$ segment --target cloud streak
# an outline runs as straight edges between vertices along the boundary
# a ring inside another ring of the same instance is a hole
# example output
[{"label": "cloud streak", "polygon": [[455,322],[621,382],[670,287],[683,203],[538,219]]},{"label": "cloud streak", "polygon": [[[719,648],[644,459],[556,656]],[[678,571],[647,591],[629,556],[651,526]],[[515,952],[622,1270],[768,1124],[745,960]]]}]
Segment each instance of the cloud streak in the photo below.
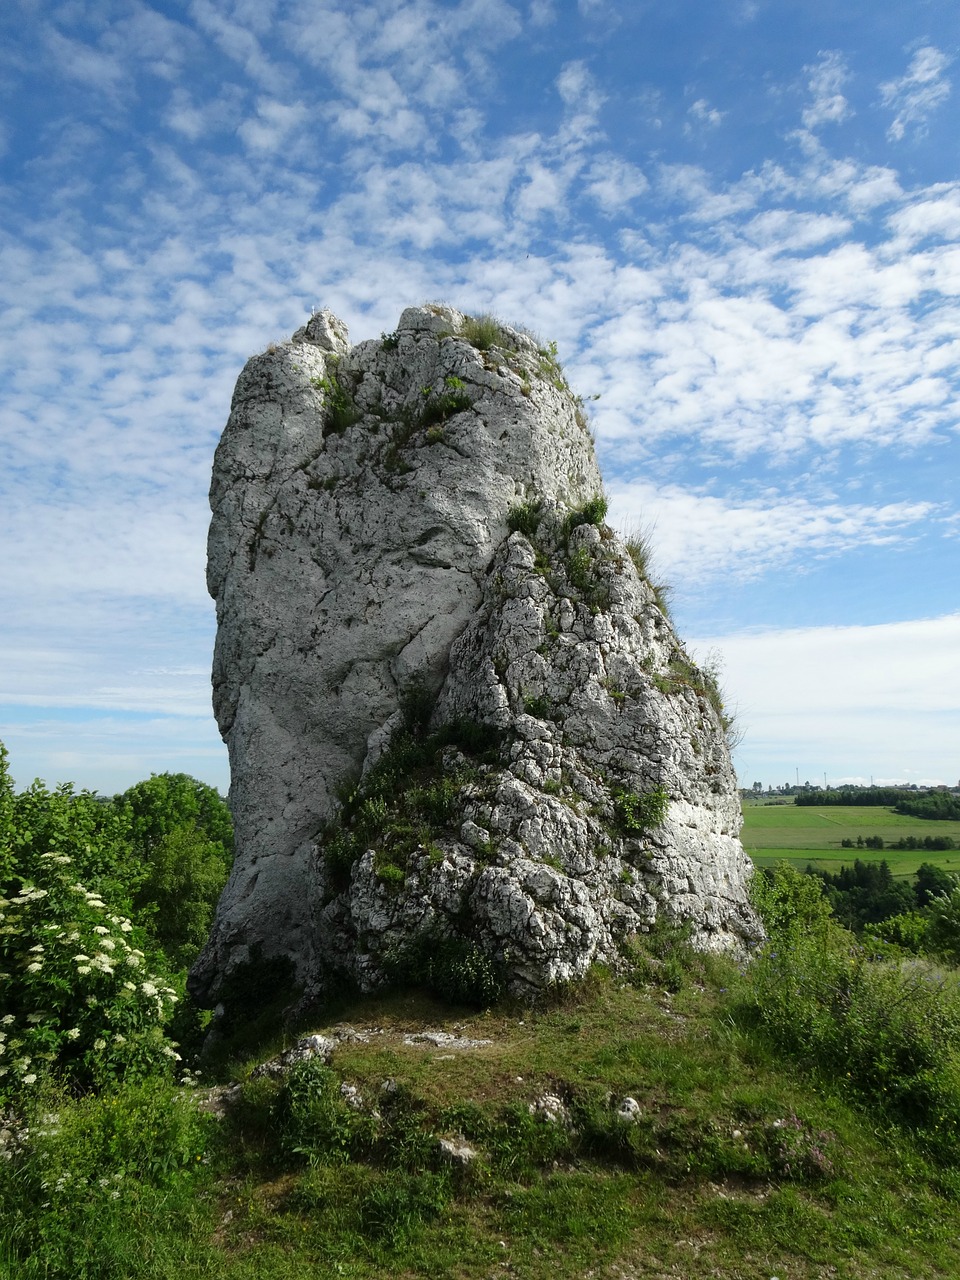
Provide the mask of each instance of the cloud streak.
[{"label": "cloud streak", "polygon": [[902,141],[909,130],[921,131],[930,115],[940,107],[950,95],[951,85],[945,74],[951,59],[935,46],[924,46],[915,53],[906,72],[902,77],[880,85],[881,100],[885,106],[894,110],[895,115],[886,135],[893,141]]}]

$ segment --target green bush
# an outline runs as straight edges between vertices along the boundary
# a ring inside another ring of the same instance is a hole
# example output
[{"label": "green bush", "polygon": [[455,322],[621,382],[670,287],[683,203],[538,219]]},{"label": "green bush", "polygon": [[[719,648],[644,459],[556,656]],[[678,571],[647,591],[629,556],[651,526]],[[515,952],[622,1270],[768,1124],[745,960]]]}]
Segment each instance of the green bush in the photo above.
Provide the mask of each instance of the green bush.
[{"label": "green bush", "polygon": [[323,394],[326,419],[323,435],[327,436],[333,434],[341,434],[363,417],[362,411],[355,403],[338,378],[336,368],[332,367],[328,375],[312,379],[312,385]]},{"label": "green bush", "polygon": [[641,835],[661,825],[666,817],[669,805],[669,795],[662,785],[658,785],[650,791],[642,795],[622,790],[615,796],[615,812],[621,830],[628,835]]},{"label": "green bush", "polygon": [[960,965],[960,883],[955,881],[949,890],[931,896],[927,905],[929,945],[935,953],[941,955],[953,965]]},{"label": "green bush", "polygon": [[960,996],[955,975],[946,976],[926,960],[887,958],[858,943],[854,936],[833,921],[817,881],[781,864],[772,875],[755,876],[751,894],[759,907],[770,938],[750,964],[743,1005],[748,1015],[780,1048],[878,1105],[892,1117],[918,1127],[930,1145],[955,1157],[960,1151]]},{"label": "green bush", "polygon": [[453,1003],[479,1008],[488,1007],[502,999],[506,991],[506,974],[503,966],[487,955],[479,945],[469,938],[456,935],[448,936],[434,932],[425,932],[412,939],[388,958],[385,966],[394,981],[401,985],[418,985]]},{"label": "green bush", "polygon": [[602,526],[606,518],[608,506],[607,499],[601,495],[597,495],[586,503],[583,507],[568,513],[564,520],[562,529],[564,538],[568,538],[573,529],[581,525],[588,524],[598,527]]}]

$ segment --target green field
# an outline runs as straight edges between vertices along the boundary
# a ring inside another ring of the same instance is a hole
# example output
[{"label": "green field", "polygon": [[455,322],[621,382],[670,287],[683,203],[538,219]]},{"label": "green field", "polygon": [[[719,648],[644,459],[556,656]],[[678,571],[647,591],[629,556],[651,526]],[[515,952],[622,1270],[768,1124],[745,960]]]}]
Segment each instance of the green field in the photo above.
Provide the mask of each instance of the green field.
[{"label": "green field", "polygon": [[783,859],[802,867],[809,863],[833,873],[858,858],[864,861],[886,860],[895,876],[911,876],[924,861],[960,875],[960,848],[950,851],[841,848],[841,840],[880,835],[886,844],[905,837],[950,836],[960,845],[960,821],[929,821],[897,814],[887,807],[835,806],[814,807],[747,802],[743,806],[744,822],[741,837],[745,849],[757,865],[767,865]]}]

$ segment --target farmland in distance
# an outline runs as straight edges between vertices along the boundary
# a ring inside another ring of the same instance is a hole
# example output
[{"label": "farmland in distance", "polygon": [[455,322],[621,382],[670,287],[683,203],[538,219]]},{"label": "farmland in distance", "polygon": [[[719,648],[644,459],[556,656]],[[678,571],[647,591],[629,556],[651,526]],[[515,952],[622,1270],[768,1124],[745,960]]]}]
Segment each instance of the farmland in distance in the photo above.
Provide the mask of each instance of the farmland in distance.
[{"label": "farmland in distance", "polygon": [[[745,800],[743,804],[744,823],[740,838],[746,851],[757,865],[762,866],[785,860],[801,868],[810,863],[823,870],[835,873],[858,858],[864,861],[887,861],[894,876],[911,876],[922,863],[932,863],[960,876],[960,822],[924,820],[895,813],[889,808],[870,806],[825,806],[821,808]],[[958,847],[953,850],[842,848],[841,841],[872,837],[882,837],[885,846],[904,838],[951,837]]]}]

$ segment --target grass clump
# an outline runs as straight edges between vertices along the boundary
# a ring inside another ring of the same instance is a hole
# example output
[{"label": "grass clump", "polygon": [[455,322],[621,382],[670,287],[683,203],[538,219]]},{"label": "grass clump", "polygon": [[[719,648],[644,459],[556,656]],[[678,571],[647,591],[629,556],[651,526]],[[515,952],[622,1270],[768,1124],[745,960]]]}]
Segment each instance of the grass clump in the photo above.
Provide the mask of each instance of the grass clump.
[{"label": "grass clump", "polygon": [[443,424],[451,417],[472,407],[471,399],[462,380],[454,376],[447,376],[444,381],[444,391],[435,394],[433,388],[424,388],[425,403],[420,413],[419,424],[420,428],[430,428],[438,424]]},{"label": "grass clump", "polygon": [[[323,851],[335,888],[345,887],[356,860],[368,849],[375,850],[375,869],[383,882],[401,886],[409,857],[419,849],[429,849],[443,832],[455,826],[461,789],[479,777],[479,765],[493,763],[499,755],[500,733],[491,726],[464,719],[442,725],[432,732],[427,731],[433,699],[417,684],[400,699],[405,725],[359,786],[345,794],[339,818],[322,837]],[[455,746],[461,757],[451,773],[444,761],[444,751]]]},{"label": "grass clump", "polygon": [[315,377],[311,381],[313,386],[323,394],[325,415],[324,436],[335,434],[340,435],[362,418],[363,414],[337,376],[335,366],[328,375]]},{"label": "grass clump", "polygon": [[520,532],[531,541],[536,536],[542,517],[542,503],[538,501],[532,501],[518,504],[510,509],[507,516],[508,528],[513,532]]},{"label": "grass clump", "polygon": [[461,329],[461,336],[476,349],[482,351],[488,350],[495,346],[502,346],[504,340],[503,331],[500,323],[491,313],[482,313],[477,316],[465,316]]},{"label": "grass clump", "polygon": [[574,528],[586,524],[601,528],[606,518],[608,507],[607,499],[602,495],[596,495],[586,503],[583,507],[568,513],[563,522],[562,533],[564,540],[568,539]]}]

